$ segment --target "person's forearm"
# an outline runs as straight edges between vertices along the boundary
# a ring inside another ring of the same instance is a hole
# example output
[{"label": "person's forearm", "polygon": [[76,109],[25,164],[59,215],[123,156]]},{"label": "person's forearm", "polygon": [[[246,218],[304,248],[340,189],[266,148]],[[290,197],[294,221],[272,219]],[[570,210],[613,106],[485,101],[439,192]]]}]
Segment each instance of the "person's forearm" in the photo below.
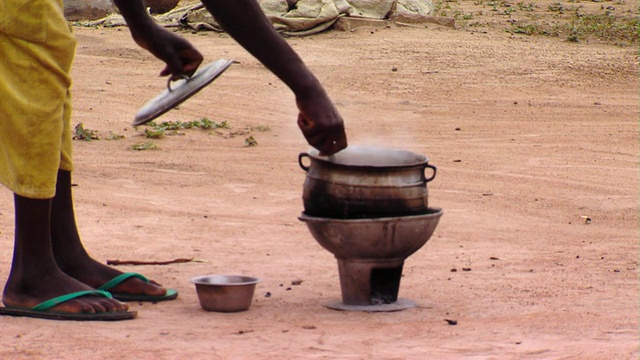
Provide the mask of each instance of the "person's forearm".
[{"label": "person's forearm", "polygon": [[284,39],[275,30],[256,0],[202,0],[202,2],[226,32],[284,82],[297,95],[301,95],[310,90],[314,91],[323,90],[318,81],[308,69],[300,58]]},{"label": "person's forearm", "polygon": [[166,66],[160,73],[161,76],[171,75],[171,79],[176,79],[185,75],[190,76],[195,72],[202,61],[203,57],[187,40],[165,29],[157,23],[147,12],[142,0],[113,0],[113,3],[118,7],[126,22],[133,38],[138,45],[147,50],[159,59],[165,62]]},{"label": "person's forearm", "polygon": [[142,0],[111,0],[116,6],[125,20],[136,42],[140,41],[137,35],[143,32],[151,26],[155,26],[155,23],[147,11]]}]

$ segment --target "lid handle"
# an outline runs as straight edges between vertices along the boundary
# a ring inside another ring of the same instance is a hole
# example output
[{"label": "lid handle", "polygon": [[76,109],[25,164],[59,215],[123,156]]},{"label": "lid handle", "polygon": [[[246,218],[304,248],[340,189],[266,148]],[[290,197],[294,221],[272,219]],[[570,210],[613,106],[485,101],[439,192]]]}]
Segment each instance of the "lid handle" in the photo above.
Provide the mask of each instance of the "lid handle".
[{"label": "lid handle", "polygon": [[[178,75],[179,79],[177,80],[182,80],[189,81],[190,79],[190,77],[185,74]],[[171,87],[171,82],[174,80],[172,79],[174,78],[170,77],[167,82],[167,88],[169,92],[172,92],[173,90]]]}]

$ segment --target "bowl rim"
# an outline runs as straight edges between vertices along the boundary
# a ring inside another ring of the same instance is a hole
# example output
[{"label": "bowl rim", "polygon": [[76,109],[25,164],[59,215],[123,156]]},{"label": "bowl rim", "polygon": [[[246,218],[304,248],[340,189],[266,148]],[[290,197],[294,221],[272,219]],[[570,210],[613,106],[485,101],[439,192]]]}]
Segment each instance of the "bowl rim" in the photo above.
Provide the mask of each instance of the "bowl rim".
[{"label": "bowl rim", "polygon": [[[242,286],[256,284],[261,282],[263,278],[248,275],[236,274],[214,274],[210,275],[203,275],[194,277],[189,280],[196,285],[202,285],[225,286]],[[228,278],[231,277],[240,277],[245,281],[233,283],[225,282],[205,282],[199,281],[206,278]]]}]

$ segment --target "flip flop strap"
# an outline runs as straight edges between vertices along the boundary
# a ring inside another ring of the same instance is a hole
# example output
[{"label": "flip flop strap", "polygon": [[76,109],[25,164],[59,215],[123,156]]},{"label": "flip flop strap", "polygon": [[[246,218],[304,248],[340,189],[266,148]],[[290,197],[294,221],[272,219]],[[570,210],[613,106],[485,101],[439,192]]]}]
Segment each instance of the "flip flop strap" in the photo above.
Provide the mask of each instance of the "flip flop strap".
[{"label": "flip flop strap", "polygon": [[57,305],[74,299],[80,297],[90,295],[102,296],[108,298],[112,298],[112,295],[108,292],[100,290],[85,290],[64,295],[50,299],[39,304],[32,308],[32,310],[37,311],[45,311]]},{"label": "flip flop strap", "polygon": [[116,277],[99,287],[96,289],[101,290],[108,291],[113,288],[130,278],[134,277],[142,280],[146,282],[150,282],[147,278],[140,274],[138,273],[131,272],[127,273],[124,273]]}]

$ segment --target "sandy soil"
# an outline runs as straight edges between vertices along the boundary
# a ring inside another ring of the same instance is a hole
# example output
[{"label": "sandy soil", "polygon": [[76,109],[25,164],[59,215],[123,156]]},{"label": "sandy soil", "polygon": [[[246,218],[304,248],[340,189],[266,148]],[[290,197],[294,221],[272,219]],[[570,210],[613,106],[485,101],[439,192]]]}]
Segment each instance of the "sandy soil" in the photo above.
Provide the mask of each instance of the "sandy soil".
[{"label": "sandy soil", "polygon": [[[480,33],[430,26],[426,29],[400,28],[335,32],[288,40],[323,82],[344,116],[351,144],[374,144],[406,149],[427,155],[440,171],[429,185],[430,203],[446,211],[429,243],[406,260],[399,296],[417,301],[418,308],[392,313],[338,312],[322,306],[340,297],[336,263],[331,254],[320,247],[297,217],[302,210],[301,192],[305,174],[297,165],[297,154],[309,148],[295,126],[296,110],[291,92],[227,36],[213,33],[184,35],[200,48],[208,61],[228,57],[239,61],[215,83],[162,120],[194,121],[203,117],[230,124],[231,129],[185,131],[153,141],[158,150],[134,151],[130,147],[149,140],[129,125],[137,109],[166,85],[157,75],[162,65],[133,44],[126,29],[76,29],[79,45],[75,70],[75,122],[100,133],[102,140],[75,142],[76,169],[74,180],[79,227],[89,251],[100,260],[166,260],[195,257],[203,262],[155,266],[120,266],[121,270],[141,272],[181,292],[176,302],[130,305],[140,313],[136,320],[116,323],[76,323],[4,317],[0,319],[0,358],[115,358],[138,359],[230,358],[539,359],[638,359],[638,68],[636,48],[565,42],[558,39],[522,37],[495,31]],[[262,277],[249,312],[229,314],[206,312],[200,309],[190,277],[218,273],[243,273]],[[0,277],[6,278],[11,261],[13,216],[11,193],[0,192]],[[106,140],[111,134],[127,136],[120,140]],[[244,146],[251,135],[258,146]]]}]

